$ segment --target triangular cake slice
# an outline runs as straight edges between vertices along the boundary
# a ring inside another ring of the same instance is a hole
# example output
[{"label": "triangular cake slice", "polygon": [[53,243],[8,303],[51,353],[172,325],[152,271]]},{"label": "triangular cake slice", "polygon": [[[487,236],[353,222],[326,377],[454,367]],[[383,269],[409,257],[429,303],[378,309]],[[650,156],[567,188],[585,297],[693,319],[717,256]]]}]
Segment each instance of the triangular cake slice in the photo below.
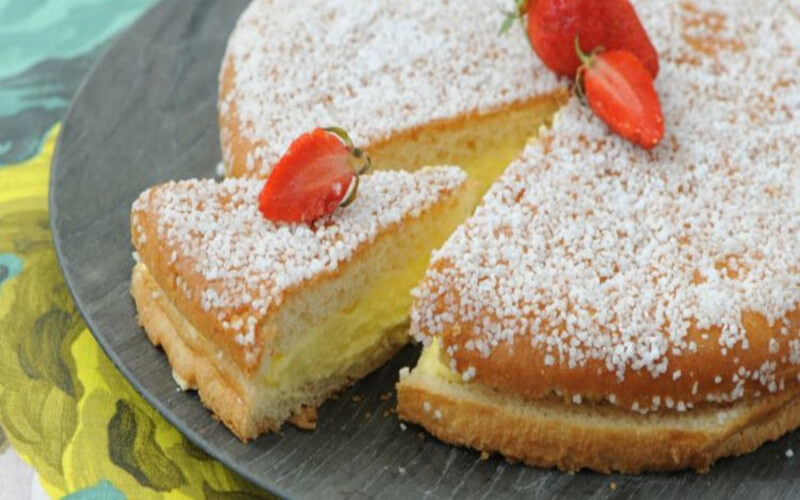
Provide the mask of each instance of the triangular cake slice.
[{"label": "triangular cake slice", "polygon": [[314,428],[317,407],[331,395],[381,365],[407,342],[406,324],[411,302],[410,290],[425,272],[432,249],[438,248],[477,203],[477,190],[456,167],[437,167],[413,172],[377,172],[362,178],[357,202],[311,224],[273,224],[259,213],[257,200],[264,181],[243,179],[174,181],[146,190],[133,205],[131,217],[132,238],[137,254],[131,288],[142,324],[152,342],[165,348],[175,379],[184,389],[196,388],[203,402],[243,441],[264,432],[277,430],[286,419],[303,428]]}]

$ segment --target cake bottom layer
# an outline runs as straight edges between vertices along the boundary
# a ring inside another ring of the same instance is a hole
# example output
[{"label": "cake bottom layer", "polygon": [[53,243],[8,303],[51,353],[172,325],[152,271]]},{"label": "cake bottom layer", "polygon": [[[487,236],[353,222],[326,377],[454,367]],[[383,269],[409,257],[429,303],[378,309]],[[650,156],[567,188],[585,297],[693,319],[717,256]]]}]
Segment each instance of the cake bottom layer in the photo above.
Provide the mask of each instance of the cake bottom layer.
[{"label": "cake bottom layer", "polygon": [[195,329],[170,301],[144,264],[137,264],[132,275],[131,292],[136,304],[139,321],[153,344],[162,347],[172,368],[175,380],[184,390],[196,388],[203,404],[239,438],[244,441],[257,437],[261,433],[279,430],[282,423],[287,420],[300,428],[311,429],[315,428],[317,407],[330,397],[387,362],[407,341],[406,325],[400,325],[381,336],[379,340],[366,348],[357,359],[351,360],[347,366],[331,375],[320,374],[315,380],[300,387],[278,387],[264,383],[263,377],[248,378],[207,339]]},{"label": "cake bottom layer", "polygon": [[585,468],[606,473],[614,471],[633,473],[648,471],[692,468],[706,473],[717,458],[748,453],[800,426],[800,393],[787,392],[725,406],[710,405],[684,412],[658,412],[643,414],[623,410],[608,404],[570,404],[557,397],[530,402],[474,383],[461,383],[427,348],[417,366],[411,373],[403,374],[398,384],[398,412],[401,419],[419,424],[443,441],[488,452],[497,452],[509,459],[535,466],[573,471]]}]

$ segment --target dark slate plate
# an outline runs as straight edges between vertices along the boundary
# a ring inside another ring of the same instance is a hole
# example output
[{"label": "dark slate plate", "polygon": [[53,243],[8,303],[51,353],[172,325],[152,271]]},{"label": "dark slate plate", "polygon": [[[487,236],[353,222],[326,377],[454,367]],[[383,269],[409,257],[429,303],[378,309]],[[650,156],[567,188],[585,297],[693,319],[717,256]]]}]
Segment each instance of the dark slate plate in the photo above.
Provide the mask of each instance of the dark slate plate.
[{"label": "dark slate plate", "polygon": [[[392,391],[400,367],[414,364],[418,351],[408,347],[396,359],[320,410],[319,428],[311,434],[286,426],[282,434],[266,436],[244,446],[205,410],[194,393],[176,392],[164,354],[151,346],[136,323],[134,306],[128,292],[132,264],[128,215],[131,203],[144,188],[171,179],[213,176],[220,156],[216,118],[216,86],[218,69],[228,35],[247,0],[164,0],[119,38],[91,72],[70,109],[61,134],[51,174],[50,213],[55,246],[67,282],[90,329],[113,362],[150,403],[197,445],[253,482],[279,495],[294,497],[356,498],[381,496],[387,498],[448,497],[632,497],[675,498],[687,495],[720,498],[800,498],[800,458],[788,459],[785,450],[800,447],[800,433],[794,433],[748,456],[720,461],[707,476],[685,473],[634,476],[581,473],[573,475],[509,464],[497,456],[483,462],[476,452],[445,446],[413,426],[402,432],[395,415],[383,415],[395,405],[395,400],[381,401],[379,395]],[[351,399],[357,394],[362,397],[358,405]]]}]

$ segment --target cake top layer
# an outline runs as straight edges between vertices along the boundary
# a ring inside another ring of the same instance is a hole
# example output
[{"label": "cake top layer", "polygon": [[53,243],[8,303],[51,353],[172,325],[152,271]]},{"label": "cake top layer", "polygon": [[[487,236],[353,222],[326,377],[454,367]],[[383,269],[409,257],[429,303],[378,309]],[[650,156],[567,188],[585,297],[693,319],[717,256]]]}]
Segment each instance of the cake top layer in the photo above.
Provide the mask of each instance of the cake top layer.
[{"label": "cake top layer", "polygon": [[179,299],[198,304],[202,314],[250,354],[246,362],[255,362],[257,355],[256,334],[261,320],[274,308],[280,305],[287,293],[313,279],[334,273],[361,248],[392,227],[431,208],[445,196],[462,186],[466,178],[463,171],[454,167],[437,167],[414,172],[378,172],[361,177],[358,197],[355,203],[311,224],[276,224],[265,219],[258,210],[258,195],[265,182],[251,179],[230,179],[220,182],[209,180],[191,180],[167,183],[147,190],[133,203],[131,221],[134,246],[161,285],[172,276]]},{"label": "cake top layer", "polygon": [[249,174],[265,176],[294,138],[313,127],[335,125],[348,129],[357,145],[365,146],[436,120],[453,118],[479,111],[487,111],[558,89],[558,80],[542,66],[516,25],[512,35],[498,36],[505,12],[514,8],[512,0],[406,0],[400,1],[368,0],[355,3],[347,0],[254,0],[243,14],[230,39],[223,73],[230,63],[236,69],[231,93],[223,93],[219,112],[225,117],[235,101],[240,135],[255,146],[245,161]]},{"label": "cake top layer", "polygon": [[[787,1],[705,1],[696,3],[656,0],[637,3],[637,9],[661,56],[661,70],[655,83],[663,108],[667,134],[656,149],[648,153],[611,134],[605,125],[574,97],[558,115],[553,127],[508,168],[474,215],[434,257],[433,267],[417,294],[412,327],[421,339],[443,334],[453,365],[467,377],[481,378],[481,369],[502,371],[500,351],[520,353],[530,347],[531,362],[525,385],[543,384],[542,373],[563,370],[552,382],[580,395],[580,387],[567,387],[567,380],[589,380],[601,371],[624,392],[626,379],[664,379],[695,400],[735,399],[742,396],[751,379],[766,392],[784,387],[780,369],[800,363],[800,325],[788,318],[800,305],[800,27],[800,12]],[[648,398],[646,407],[658,408],[662,396],[647,393],[667,383],[638,388]],[[585,372],[586,377],[571,377],[566,371]]]}]

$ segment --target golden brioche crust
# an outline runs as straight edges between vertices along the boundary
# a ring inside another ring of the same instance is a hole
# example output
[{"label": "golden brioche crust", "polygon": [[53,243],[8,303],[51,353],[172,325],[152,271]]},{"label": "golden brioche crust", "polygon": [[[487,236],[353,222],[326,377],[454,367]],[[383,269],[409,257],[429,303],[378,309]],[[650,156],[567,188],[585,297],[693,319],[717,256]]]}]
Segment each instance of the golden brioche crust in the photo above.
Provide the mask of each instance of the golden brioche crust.
[{"label": "golden brioche crust", "polygon": [[[485,122],[491,127],[491,123],[506,115],[528,108],[551,109],[550,115],[566,102],[570,94],[566,87],[560,87],[553,91],[539,95],[495,109],[480,112],[476,111],[449,118],[434,120],[424,125],[411,128],[394,134],[384,139],[363,146],[372,159],[374,168],[378,169],[417,168],[424,165],[397,165],[398,161],[408,161],[404,158],[394,158],[384,151],[392,151],[397,143],[416,143],[422,134],[435,136],[464,128],[466,123]],[[253,157],[257,149],[265,145],[264,140],[250,141],[241,133],[237,100],[229,98],[234,89],[236,70],[233,58],[229,53],[224,59],[220,77],[219,103],[228,102],[223,111],[221,106],[218,115],[220,137],[226,176],[231,177],[265,177],[261,168],[248,168],[248,157]],[[427,158],[422,161],[427,165],[442,163],[438,158]],[[465,158],[448,158],[447,163],[460,164]],[[452,153],[475,154],[467,148],[468,151]]]},{"label": "golden brioche crust", "polygon": [[[750,453],[767,441],[775,439],[800,425],[800,391],[787,391],[752,402],[739,402],[727,407],[712,407],[680,415],[669,412],[642,415],[605,405],[571,405],[555,399],[530,402],[474,384],[455,384],[413,373],[398,382],[398,414],[401,419],[420,424],[442,441],[483,451],[500,453],[510,460],[518,460],[533,466],[573,471],[586,468],[605,473],[615,472],[638,473],[653,470],[677,470],[690,468],[706,473],[717,458]],[[735,417],[720,421],[715,417],[720,411]]]},{"label": "golden brioche crust", "polygon": [[[687,332],[686,343],[694,342],[697,346],[695,351],[667,352],[664,356],[671,373],[680,372],[680,377],[666,376],[655,378],[646,370],[629,370],[621,380],[615,372],[608,370],[603,360],[588,359],[585,364],[572,366],[549,355],[541,347],[522,340],[513,344],[502,343],[494,347],[491,356],[485,357],[477,350],[466,348],[476,337],[469,322],[463,322],[445,329],[441,337],[444,353],[450,346],[452,355],[443,360],[447,366],[452,358],[461,373],[468,367],[474,367],[474,381],[533,401],[554,392],[561,393],[568,402],[577,394],[583,399],[598,401],[609,399],[623,408],[637,407],[643,410],[653,407],[653,397],[661,402],[655,406],[663,406],[669,397],[676,409],[681,402],[686,409],[712,401],[725,401],[735,391],[743,391],[741,396],[753,397],[785,389],[790,391],[799,386],[798,377],[800,366],[794,358],[792,345],[800,328],[800,303],[798,308],[770,325],[763,315],[752,313],[742,314],[749,345],[746,350],[739,344],[721,354],[720,327],[701,330],[692,325]],[[766,360],[776,363],[770,370],[775,375],[775,384],[772,389],[759,378]],[[541,333],[550,336],[553,328],[543,327]],[[532,314],[527,320],[532,324],[537,318]]]},{"label": "golden brioche crust", "polygon": [[[226,177],[245,177],[254,173],[247,169],[247,157],[254,152],[256,148],[263,145],[261,140],[254,143],[245,138],[240,129],[240,122],[237,101],[231,98],[225,112],[220,109],[218,116],[218,122],[220,133],[221,148]],[[236,74],[235,65],[232,57],[226,56],[223,61],[220,75],[219,102],[225,102],[233,89]]]}]

